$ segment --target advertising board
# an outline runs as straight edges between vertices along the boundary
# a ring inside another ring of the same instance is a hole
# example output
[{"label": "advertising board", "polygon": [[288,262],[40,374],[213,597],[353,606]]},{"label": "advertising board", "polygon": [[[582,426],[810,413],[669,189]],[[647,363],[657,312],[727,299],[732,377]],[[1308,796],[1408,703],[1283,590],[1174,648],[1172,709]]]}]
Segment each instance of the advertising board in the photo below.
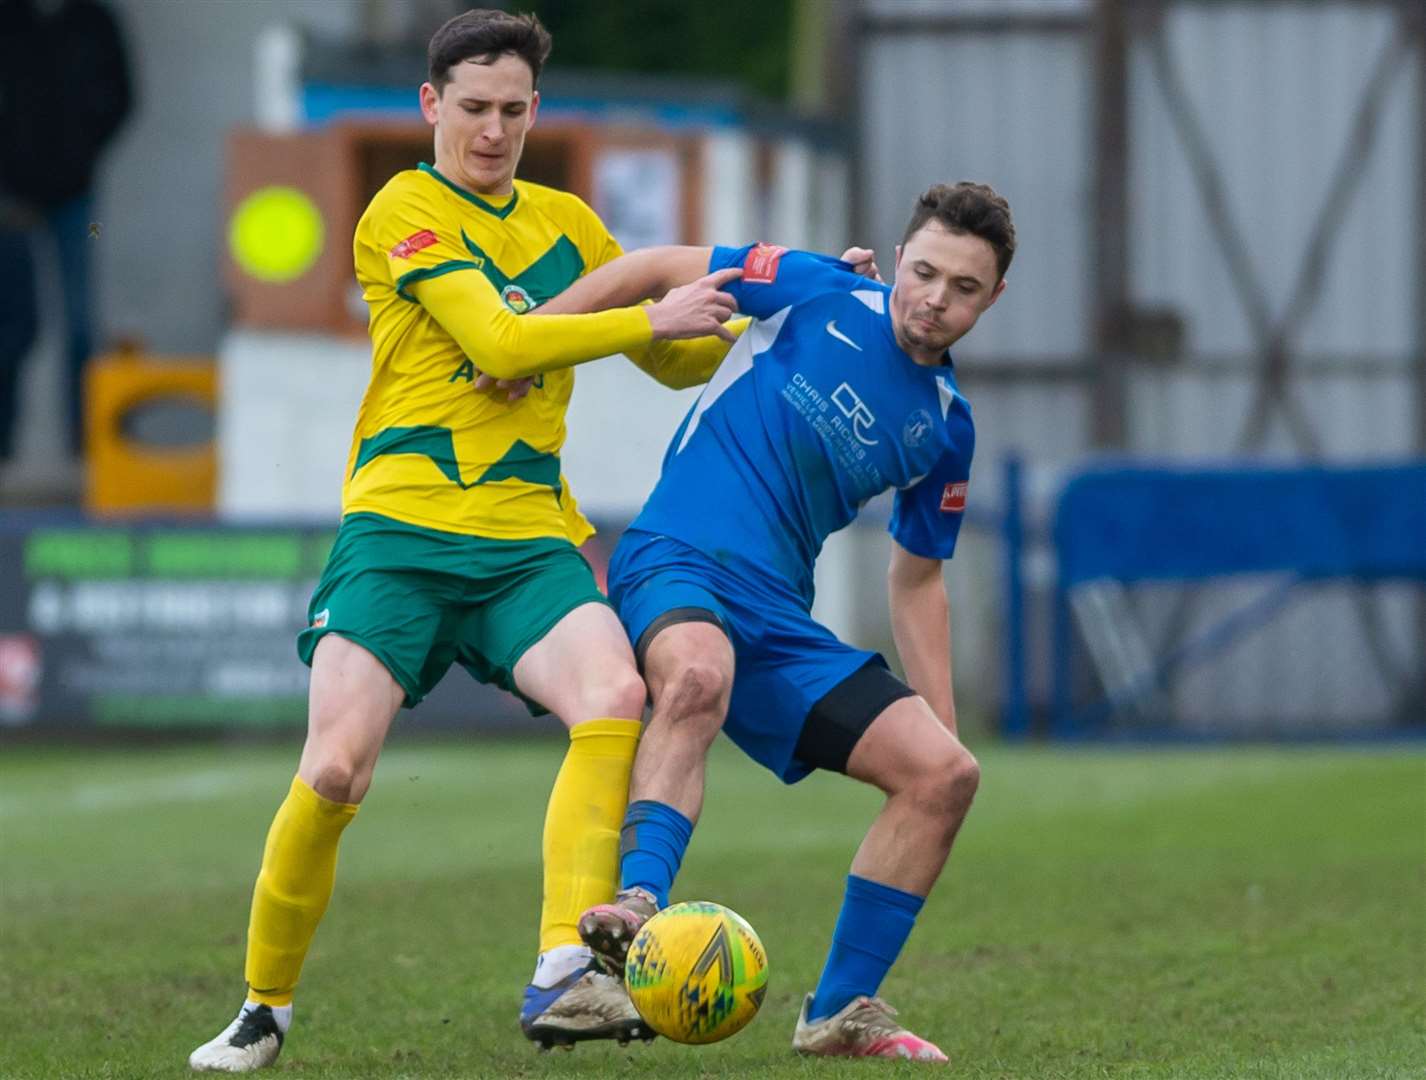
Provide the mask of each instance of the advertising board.
[{"label": "advertising board", "polygon": [[[336,533],[331,526],[238,527],[178,524],[99,525],[81,521],[35,522],[8,520],[0,530],[0,728],[105,729],[299,729],[305,724],[308,671],[296,655],[295,638],[306,622],[308,600]],[[534,718],[514,696],[479,684],[456,666],[418,709],[402,712],[397,724],[425,728],[552,731],[558,723],[548,716]],[[602,583],[608,545],[601,537],[584,549]]]}]

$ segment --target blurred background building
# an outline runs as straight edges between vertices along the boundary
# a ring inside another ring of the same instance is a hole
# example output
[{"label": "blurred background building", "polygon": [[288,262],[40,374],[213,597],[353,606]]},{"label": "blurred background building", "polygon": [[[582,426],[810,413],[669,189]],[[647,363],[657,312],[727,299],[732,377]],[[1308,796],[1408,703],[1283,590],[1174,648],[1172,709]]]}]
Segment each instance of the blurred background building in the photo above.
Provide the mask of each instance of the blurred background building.
[{"label": "blurred background building", "polygon": [[[967,532],[950,568],[958,696],[968,714],[1008,733],[1215,736],[1423,733],[1426,718],[1426,6],[1409,0],[725,0],[714,6],[661,0],[527,0],[556,38],[522,175],[577,190],[626,244],[772,241],[836,252],[850,242],[874,245],[887,276],[913,198],[938,180],[982,179],[1010,199],[1021,241],[1004,300],[956,351],[959,378],[976,411],[978,443]],[[136,109],[99,168],[92,228],[102,419],[82,488],[65,467],[62,319],[47,318],[26,374],[17,456],[1,478],[0,716],[16,727],[300,724],[306,677],[290,646],[337,515],[340,475],[370,356],[349,272],[350,225],[388,175],[430,155],[416,100],[429,33],[465,5],[444,0],[109,0],[129,45]],[[671,395],[617,360],[580,371],[565,468],[584,505],[616,535],[654,481],[665,441],[695,392]],[[844,636],[890,649],[882,571],[888,542],[877,509],[830,544],[819,567],[818,614]],[[257,205],[308,231],[284,270],[244,262],[238,221]],[[520,710],[453,677],[413,719],[454,725],[477,713],[513,724]],[[54,245],[37,237],[43,309],[61,312]],[[300,193],[299,204],[249,202],[272,188]],[[67,509],[83,494],[98,519]]]}]

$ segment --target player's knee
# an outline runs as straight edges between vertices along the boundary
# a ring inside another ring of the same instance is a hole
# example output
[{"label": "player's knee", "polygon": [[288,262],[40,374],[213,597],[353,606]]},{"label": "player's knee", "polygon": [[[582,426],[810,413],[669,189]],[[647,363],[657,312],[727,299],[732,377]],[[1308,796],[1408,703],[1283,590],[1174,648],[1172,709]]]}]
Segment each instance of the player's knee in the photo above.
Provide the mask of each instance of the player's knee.
[{"label": "player's knee", "polygon": [[980,766],[974,756],[963,747],[958,746],[947,757],[923,773],[916,786],[917,803],[926,814],[954,825],[964,818],[975,796],[980,781]]},{"label": "player's knee", "polygon": [[588,693],[587,710],[592,716],[631,719],[637,719],[642,715],[647,696],[646,688],[643,680],[632,666],[619,663],[603,674]]},{"label": "player's knee", "polygon": [[950,769],[949,787],[952,795],[958,805],[968,808],[978,790],[981,773],[979,762],[970,752],[961,747]]},{"label": "player's knee", "polygon": [[661,689],[656,705],[656,712],[667,717],[674,726],[683,729],[686,734],[706,734],[710,740],[721,727],[731,686],[731,676],[716,663],[703,660],[692,660],[682,664]]},{"label": "player's knee", "polygon": [[339,759],[328,759],[316,764],[308,781],[313,790],[323,798],[334,802],[347,803],[354,801],[352,797],[357,784],[358,771],[352,762]]},{"label": "player's knee", "polygon": [[361,801],[370,785],[374,769],[374,761],[368,762],[339,749],[327,750],[319,749],[316,753],[306,752],[299,772],[311,788],[324,799],[341,803],[357,803]]}]

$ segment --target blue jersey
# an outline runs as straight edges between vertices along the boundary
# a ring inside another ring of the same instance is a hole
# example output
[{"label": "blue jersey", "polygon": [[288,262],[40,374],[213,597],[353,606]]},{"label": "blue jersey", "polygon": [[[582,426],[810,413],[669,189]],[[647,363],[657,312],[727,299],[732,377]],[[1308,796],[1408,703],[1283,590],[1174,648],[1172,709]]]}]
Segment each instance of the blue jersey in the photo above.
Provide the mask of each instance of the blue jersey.
[{"label": "blue jersey", "polygon": [[952,556],[963,514],[974,440],[970,407],[957,388],[949,356],[941,367],[920,366],[896,344],[889,311],[890,287],[857,275],[844,262],[808,253],[760,245],[714,249],[709,271],[742,265],[745,276],[727,286],[742,312],[754,318],[679,427],[666,454],[660,481],[631,529],[672,537],[732,567],[772,574],[791,585],[810,607],[813,564],[827,536],[848,524],[867,501],[889,489],[897,489],[889,531],[905,549],[920,556],[943,559]]}]

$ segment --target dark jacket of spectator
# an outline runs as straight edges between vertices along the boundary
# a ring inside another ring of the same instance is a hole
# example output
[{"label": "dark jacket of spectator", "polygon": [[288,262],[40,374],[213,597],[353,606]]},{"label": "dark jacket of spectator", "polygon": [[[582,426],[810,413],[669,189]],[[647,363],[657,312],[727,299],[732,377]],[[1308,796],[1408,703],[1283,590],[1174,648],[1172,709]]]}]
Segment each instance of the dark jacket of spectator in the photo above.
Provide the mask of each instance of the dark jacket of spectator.
[{"label": "dark jacket of spectator", "polygon": [[131,77],[119,26],[108,10],[95,0],[0,0],[0,197],[43,212],[90,191],[98,160],[131,108],[132,98]]}]

